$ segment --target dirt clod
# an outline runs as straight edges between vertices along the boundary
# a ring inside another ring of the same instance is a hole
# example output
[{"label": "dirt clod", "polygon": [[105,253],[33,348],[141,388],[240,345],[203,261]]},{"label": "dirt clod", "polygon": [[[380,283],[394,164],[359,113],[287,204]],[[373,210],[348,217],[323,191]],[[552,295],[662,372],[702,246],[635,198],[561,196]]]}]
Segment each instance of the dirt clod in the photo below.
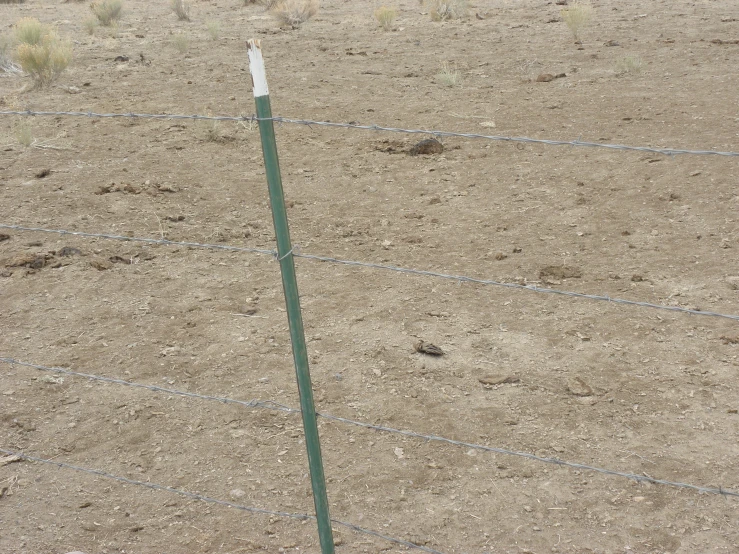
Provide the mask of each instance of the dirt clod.
[{"label": "dirt clod", "polygon": [[410,156],[440,154],[444,152],[444,147],[442,143],[435,139],[425,139],[415,144],[408,152]]}]

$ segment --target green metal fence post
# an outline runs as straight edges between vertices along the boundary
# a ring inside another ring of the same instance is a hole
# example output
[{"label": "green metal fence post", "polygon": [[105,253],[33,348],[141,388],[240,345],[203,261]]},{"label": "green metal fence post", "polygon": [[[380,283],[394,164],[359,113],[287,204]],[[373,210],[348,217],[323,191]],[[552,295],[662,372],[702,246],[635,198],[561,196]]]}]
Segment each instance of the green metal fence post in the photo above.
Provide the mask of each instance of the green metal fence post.
[{"label": "green metal fence post", "polygon": [[310,472],[322,554],[334,554],[334,546],[316,416],[298,289],[281,177],[265,69],[259,40],[249,39],[247,47],[255,100],[272,212],[277,242],[277,249],[281,272],[299,392]]}]

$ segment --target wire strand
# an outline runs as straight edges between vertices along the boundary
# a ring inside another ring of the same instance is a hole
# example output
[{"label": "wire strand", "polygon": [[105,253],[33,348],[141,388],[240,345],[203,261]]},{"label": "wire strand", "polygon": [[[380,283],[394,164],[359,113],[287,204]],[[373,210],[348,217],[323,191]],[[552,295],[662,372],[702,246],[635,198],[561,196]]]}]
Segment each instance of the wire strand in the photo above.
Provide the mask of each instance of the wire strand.
[{"label": "wire strand", "polygon": [[[504,282],[494,280],[395,266],[301,253],[298,245],[294,245],[290,252],[294,258],[302,258],[310,260],[398,272],[408,274],[446,279],[460,283],[464,282],[488,286],[494,286],[546,294],[551,294],[623,305],[655,309],[692,315],[715,317],[739,321],[739,315],[721,313],[681,307],[611,297],[606,295],[593,295],[577,292]],[[28,232],[39,232],[133,242],[140,242],[153,244],[222,250],[262,254],[279,259],[276,250],[192,242],[184,242],[161,239],[130,237],[108,234],[30,227],[0,223],[0,228]]]},{"label": "wire strand", "polygon": [[[14,456],[24,460],[51,465],[61,468],[98,476],[117,481],[122,483],[175,494],[189,498],[256,514],[277,516],[300,520],[316,520],[315,516],[311,515],[269,510],[246,506],[170,487],[149,482],[143,482],[112,474],[96,469],[86,468],[49,459],[29,455],[22,452],[7,450],[0,447],[0,452],[9,456]],[[359,533],[369,535],[396,544],[433,554],[444,554],[437,550],[408,541],[391,537],[347,522],[331,519],[331,523],[345,527]]]},{"label": "wire strand", "polygon": [[61,111],[1,110],[0,115],[37,116],[61,116],[99,118],[110,118],[190,120],[202,120],[247,122],[270,121],[280,123],[307,126],[317,126],[372,131],[432,135],[438,137],[451,137],[519,143],[540,144],[555,146],[564,146],[595,147],[616,150],[642,152],[672,156],[679,155],[708,155],[730,157],[739,157],[739,152],[707,150],[695,150],[668,148],[660,148],[591,142],[583,141],[579,139],[569,141],[523,137],[491,135],[423,129],[409,129],[376,125],[363,125],[352,123],[321,121],[274,116],[270,118],[259,118],[255,115],[225,116],[211,116],[176,114],[108,113]]},{"label": "wire strand", "polygon": [[[694,490],[702,493],[717,494],[725,496],[739,497],[739,493],[721,487],[717,488],[706,487],[680,482],[654,478],[650,476],[612,470],[575,462],[569,462],[555,458],[543,457],[534,454],[455,440],[444,437],[419,433],[380,425],[376,425],[318,412],[317,416],[328,420],[388,433],[401,435],[414,438],[511,456],[519,457],[539,462],[576,469],[592,471],[606,475],[621,477],[636,481]],[[300,413],[300,411],[275,402],[253,401],[246,403],[234,400],[195,394],[125,381],[91,374],[75,372],[64,368],[43,366],[6,357],[0,357],[0,362],[12,365],[18,365],[37,369],[123,385],[147,389],[157,392],[164,392],[181,396],[241,404],[251,408],[263,408],[292,413]]]}]

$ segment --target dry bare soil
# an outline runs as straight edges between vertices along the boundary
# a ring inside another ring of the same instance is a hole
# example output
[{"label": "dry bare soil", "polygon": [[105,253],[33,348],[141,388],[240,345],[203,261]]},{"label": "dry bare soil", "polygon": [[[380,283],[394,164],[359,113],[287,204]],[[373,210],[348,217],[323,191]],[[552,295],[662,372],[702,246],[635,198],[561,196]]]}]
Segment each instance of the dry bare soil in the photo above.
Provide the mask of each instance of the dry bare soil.
[{"label": "dry bare soil", "polygon": [[[705,150],[739,151],[739,6],[734,0],[596,1],[594,18],[576,45],[554,2],[475,0],[466,20],[434,24],[416,0],[400,0],[396,31],[382,32],[372,17],[374,2],[324,0],[318,15],[298,29],[283,29],[259,7],[231,0],[193,1],[191,23],[179,22],[164,1],[128,0],[118,30],[83,31],[88,3],[33,0],[0,6],[4,34],[19,17],[35,16],[74,40],[74,63],[51,88],[21,92],[27,78],[0,76],[0,109],[236,115],[254,112],[244,41],[261,38],[275,115],[386,126]],[[739,322],[732,320],[297,258],[297,268],[318,411],[375,424],[684,483],[739,491]],[[442,154],[408,156],[419,135],[282,124],[277,133],[293,240],[305,253],[739,315],[737,158],[641,152],[446,138]],[[278,265],[269,255],[0,229],[0,356],[26,362],[213,396],[299,406]],[[446,553],[739,553],[739,499],[643,482],[319,419],[331,515],[338,520]],[[251,124],[172,120],[2,116],[0,120],[0,223],[25,226],[273,249],[274,240],[258,131]],[[313,513],[300,415],[222,403],[81,378],[2,362],[0,372],[2,448],[260,509],[296,513]],[[18,554],[320,552],[314,522],[252,513],[37,462],[19,461],[0,466],[0,552]],[[337,553],[405,552],[406,547],[335,525]],[[413,351],[418,339],[433,343],[447,353],[437,358]],[[438,75],[444,63],[462,82],[450,87]],[[205,21],[220,20],[221,37],[211,40]],[[186,54],[172,46],[178,32],[189,38]],[[16,138],[29,130],[35,142],[26,148]],[[566,76],[538,83],[541,73]],[[639,57],[641,69],[621,60]]]}]

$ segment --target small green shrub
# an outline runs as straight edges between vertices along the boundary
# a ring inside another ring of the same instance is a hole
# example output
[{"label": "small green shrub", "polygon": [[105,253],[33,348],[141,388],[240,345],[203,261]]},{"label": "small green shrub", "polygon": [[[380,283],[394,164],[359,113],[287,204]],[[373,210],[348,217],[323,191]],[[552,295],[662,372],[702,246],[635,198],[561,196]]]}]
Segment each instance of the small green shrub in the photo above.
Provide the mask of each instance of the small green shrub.
[{"label": "small green shrub", "polygon": [[437,80],[442,84],[449,87],[455,87],[461,85],[462,81],[462,75],[457,69],[453,69],[445,62],[442,66],[441,70],[436,76]]},{"label": "small green shrub", "polygon": [[207,20],[205,23],[208,34],[212,40],[219,40],[221,31],[220,22],[215,20]]},{"label": "small green shrub", "polygon": [[567,7],[560,10],[560,14],[568,27],[572,32],[576,42],[579,42],[579,33],[589,22],[592,17],[594,10],[589,0],[575,0],[572,4]]},{"label": "small green shrub", "polygon": [[43,37],[41,43],[36,45],[20,44],[17,49],[17,57],[22,69],[33,78],[37,86],[44,86],[49,84],[61,74],[70,64],[72,57],[72,47],[70,42],[59,38],[55,33]]},{"label": "small green shrub", "polygon": [[615,66],[617,75],[623,75],[628,73],[639,72],[643,66],[642,60],[639,56],[629,55],[621,58],[616,62]]},{"label": "small green shrub", "polygon": [[123,14],[123,5],[121,0],[100,0],[102,1],[92,3],[90,7],[94,15],[103,26],[111,26],[121,18]]},{"label": "small green shrub", "polygon": [[27,17],[21,19],[15,24],[14,29],[15,37],[18,43],[32,45],[36,45],[40,43],[43,35],[49,28],[48,26],[43,24],[36,18]]},{"label": "small green shrub", "polygon": [[22,69],[32,77],[36,86],[44,86],[52,82],[62,72],[67,68],[72,58],[72,47],[69,41],[60,39],[53,27],[41,23],[37,20],[32,18],[22,18],[15,26],[15,33],[18,44],[16,51],[16,58]]},{"label": "small green shrub", "polygon": [[18,143],[26,147],[30,147],[34,141],[32,130],[29,120],[23,120],[14,127],[14,134],[16,139]]},{"label": "small green shrub", "polygon": [[184,54],[187,52],[190,46],[190,40],[188,36],[183,33],[177,33],[172,36],[171,43],[172,45],[179,53]]},{"label": "small green shrub", "polygon": [[397,10],[394,8],[382,6],[375,10],[374,15],[379,24],[382,29],[387,31],[392,29],[394,24],[395,19],[397,16]]},{"label": "small green shrub", "polygon": [[190,4],[185,0],[171,0],[170,5],[173,11],[177,16],[179,20],[184,21],[190,21]]},{"label": "small green shrub", "polygon": [[90,35],[94,35],[96,29],[98,25],[98,21],[95,17],[90,17],[85,19],[82,23],[84,30]]}]

